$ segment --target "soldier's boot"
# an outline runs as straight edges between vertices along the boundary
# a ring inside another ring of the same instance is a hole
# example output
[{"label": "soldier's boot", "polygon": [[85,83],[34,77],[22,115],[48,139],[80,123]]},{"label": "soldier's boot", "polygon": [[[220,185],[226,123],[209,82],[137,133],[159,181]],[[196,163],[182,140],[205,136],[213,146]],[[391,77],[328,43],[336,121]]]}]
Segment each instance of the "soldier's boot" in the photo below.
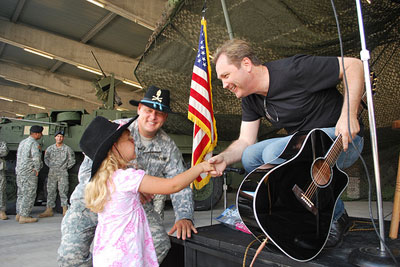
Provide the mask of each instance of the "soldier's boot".
[{"label": "soldier's boot", "polygon": [[20,216],[19,221],[20,224],[29,223],[33,223],[38,221],[38,219],[36,218],[26,217],[24,216]]},{"label": "soldier's boot", "polygon": [[8,218],[5,212],[6,211],[0,211],[0,219],[3,220],[7,220]]},{"label": "soldier's boot", "polygon": [[63,215],[64,217],[68,209],[68,207],[66,206],[61,207],[63,208]]},{"label": "soldier's boot", "polygon": [[17,213],[15,219],[18,223],[20,217],[19,213],[18,215]]},{"label": "soldier's boot", "polygon": [[46,209],[43,213],[39,214],[39,218],[50,217],[54,216],[53,215],[53,211],[52,208],[46,208]]}]

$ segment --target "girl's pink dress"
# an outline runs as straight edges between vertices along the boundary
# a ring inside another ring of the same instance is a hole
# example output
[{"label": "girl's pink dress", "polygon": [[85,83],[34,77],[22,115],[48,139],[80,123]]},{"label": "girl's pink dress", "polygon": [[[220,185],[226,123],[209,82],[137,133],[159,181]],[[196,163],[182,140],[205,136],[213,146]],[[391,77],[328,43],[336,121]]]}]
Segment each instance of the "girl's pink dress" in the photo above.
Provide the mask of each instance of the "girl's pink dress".
[{"label": "girl's pink dress", "polygon": [[93,252],[93,266],[132,266],[136,267],[147,266],[159,266],[156,255],[151,234],[146,216],[143,208],[140,202],[138,189],[145,173],[143,170],[136,170],[131,168],[125,170],[119,169],[112,176],[115,187],[115,191],[110,185],[110,192],[113,192],[103,211],[98,214],[98,223],[95,234]]}]

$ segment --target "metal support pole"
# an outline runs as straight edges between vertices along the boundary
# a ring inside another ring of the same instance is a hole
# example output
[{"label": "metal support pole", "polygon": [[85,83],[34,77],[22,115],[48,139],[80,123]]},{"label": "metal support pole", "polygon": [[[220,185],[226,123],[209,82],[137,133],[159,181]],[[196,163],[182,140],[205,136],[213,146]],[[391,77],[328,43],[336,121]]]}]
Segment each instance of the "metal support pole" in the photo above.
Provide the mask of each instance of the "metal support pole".
[{"label": "metal support pole", "polygon": [[[233,37],[233,33],[230,22],[229,16],[226,5],[225,0],[221,0],[221,3],[225,19],[229,37],[232,41]],[[223,178],[224,182],[223,186],[224,200],[224,210],[226,210],[227,206],[227,186],[226,182],[227,176],[226,170],[223,174]]]},{"label": "metal support pole", "polygon": [[233,39],[233,33],[230,22],[229,15],[227,11],[225,0],[221,0],[221,2],[222,6],[225,19],[228,32],[229,38],[232,39]]},{"label": "metal support pole", "polygon": [[228,190],[227,181],[227,172],[223,172],[223,187],[224,203],[224,210],[226,210],[227,206],[227,188]]},{"label": "metal support pole", "polygon": [[385,251],[384,244],[385,237],[384,236],[384,222],[383,215],[382,202],[379,164],[377,143],[375,119],[373,103],[371,85],[369,75],[370,77],[370,72],[368,62],[370,58],[370,53],[366,48],[365,37],[361,7],[360,0],[356,0],[358,18],[358,22],[360,34],[361,44],[361,49],[360,56],[363,63],[364,71],[364,75],[367,97],[368,112],[369,118],[370,133],[374,167],[377,198],[377,207],[379,223],[380,237],[381,235],[380,245],[380,249],[382,252]]},{"label": "metal support pole", "polygon": [[364,71],[364,76],[366,89],[370,131],[374,167],[376,187],[378,217],[379,221],[379,225],[380,247],[363,247],[353,250],[349,256],[349,262],[358,266],[393,266],[393,262],[397,267],[400,253],[397,251],[391,251],[388,247],[385,251],[384,223],[381,192],[380,175],[377,144],[375,119],[374,112],[371,85],[369,75],[370,74],[368,62],[370,56],[369,52],[366,48],[360,0],[356,0],[359,28],[361,40],[361,49],[360,56],[363,63]]}]

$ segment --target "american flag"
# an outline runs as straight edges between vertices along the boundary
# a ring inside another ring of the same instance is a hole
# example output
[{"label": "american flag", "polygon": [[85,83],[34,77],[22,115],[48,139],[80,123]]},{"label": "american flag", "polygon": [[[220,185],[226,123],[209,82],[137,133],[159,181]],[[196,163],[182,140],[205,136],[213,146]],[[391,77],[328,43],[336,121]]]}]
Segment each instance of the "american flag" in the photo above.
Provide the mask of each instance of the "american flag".
[{"label": "american flag", "polygon": [[[199,41],[198,51],[193,70],[190,94],[189,100],[188,117],[194,124],[193,137],[192,166],[210,158],[217,143],[217,137],[216,124],[213,111],[212,100],[211,75],[211,70],[209,62],[209,54],[207,42],[206,21],[203,17],[201,21],[201,29]],[[200,189],[209,182],[210,176],[202,173],[194,182],[195,188]]]}]

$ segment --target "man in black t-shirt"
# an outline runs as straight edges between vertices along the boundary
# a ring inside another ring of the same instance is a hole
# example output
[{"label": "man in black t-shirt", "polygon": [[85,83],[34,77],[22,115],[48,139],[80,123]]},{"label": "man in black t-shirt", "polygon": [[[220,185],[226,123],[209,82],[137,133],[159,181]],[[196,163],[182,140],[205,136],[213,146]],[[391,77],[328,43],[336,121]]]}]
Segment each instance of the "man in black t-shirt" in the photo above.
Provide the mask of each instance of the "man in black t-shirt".
[{"label": "man in black t-shirt", "polygon": [[[222,81],[224,88],[229,90],[242,100],[242,120],[239,138],[220,154],[213,157],[208,161],[216,165],[216,171],[212,175],[221,175],[226,166],[241,160],[244,167],[248,172],[266,163],[280,163],[278,156],[282,153],[292,134],[298,131],[308,131],[319,127],[333,139],[341,133],[344,150],[337,161],[338,168],[346,168],[352,165],[358,158],[358,152],[348,143],[352,142],[360,152],[363,146],[363,140],[357,115],[359,105],[364,86],[363,69],[362,62],[356,58],[324,57],[301,55],[262,64],[246,41],[233,39],[226,42],[219,48],[214,56],[218,78]],[[342,201],[338,200],[334,213],[333,223],[326,247],[336,246],[342,239],[343,235],[347,228],[348,218]],[[261,117],[266,117],[274,127],[284,128],[290,136],[265,140],[256,143]],[[346,73],[348,89],[348,101],[345,90],[345,97],[341,95],[335,86],[343,79],[344,72],[343,67]]]}]

